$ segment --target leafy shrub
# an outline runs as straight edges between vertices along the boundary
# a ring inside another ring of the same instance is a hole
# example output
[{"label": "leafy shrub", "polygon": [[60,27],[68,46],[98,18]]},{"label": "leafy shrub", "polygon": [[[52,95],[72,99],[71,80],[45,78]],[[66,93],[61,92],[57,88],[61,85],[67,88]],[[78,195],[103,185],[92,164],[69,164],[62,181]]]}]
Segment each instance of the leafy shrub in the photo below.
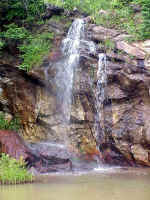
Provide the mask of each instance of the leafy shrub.
[{"label": "leafy shrub", "polygon": [[17,27],[19,26],[14,23],[12,23],[8,25],[4,25],[4,27],[2,27],[6,30],[0,33],[0,49],[4,48],[5,47],[13,47],[12,49],[16,48],[18,45],[19,44],[25,39],[29,36],[29,33],[26,28],[22,27]]},{"label": "leafy shrub", "polygon": [[29,34],[29,32],[23,27],[18,27],[15,23],[11,23],[13,24],[5,25],[6,31],[1,34],[3,37],[3,38],[12,39],[18,40],[27,38]]},{"label": "leafy shrub", "polygon": [[136,0],[136,2],[137,2],[141,5],[142,9],[142,12],[143,22],[140,27],[140,31],[141,39],[149,39],[150,37],[150,1],[148,0]]},{"label": "leafy shrub", "polygon": [[30,182],[34,181],[32,176],[27,170],[25,167],[25,163],[21,157],[19,161],[18,161],[15,159],[10,157],[10,156],[3,153],[2,152],[0,159],[0,183],[3,184],[14,184]]},{"label": "leafy shrub", "polygon": [[53,38],[53,34],[51,33],[41,33],[43,34],[39,34],[33,37],[31,35],[24,43],[24,44],[19,47],[19,49],[22,53],[22,55],[20,56],[23,60],[22,65],[21,63],[20,68],[28,71],[34,66],[38,66],[42,63],[43,57],[44,56],[48,53],[51,46],[51,39]]},{"label": "leafy shrub", "polygon": [[40,16],[44,10],[44,1],[42,0],[26,0],[28,1],[20,0],[1,0],[0,5],[1,9],[2,7],[4,11],[2,13],[2,20],[6,20],[6,18],[9,22],[15,19],[25,19],[30,16]]},{"label": "leafy shrub", "polygon": [[6,120],[4,114],[0,113],[0,129],[5,130],[11,130],[18,131],[19,130],[21,126],[19,118],[15,118],[10,121]]}]

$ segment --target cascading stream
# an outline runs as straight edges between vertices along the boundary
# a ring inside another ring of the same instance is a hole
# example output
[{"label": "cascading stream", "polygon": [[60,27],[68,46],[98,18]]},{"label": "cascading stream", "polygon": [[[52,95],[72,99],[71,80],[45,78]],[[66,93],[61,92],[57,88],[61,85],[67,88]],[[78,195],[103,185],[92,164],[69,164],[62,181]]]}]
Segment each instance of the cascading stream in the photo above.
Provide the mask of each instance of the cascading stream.
[{"label": "cascading stream", "polygon": [[90,41],[85,40],[85,27],[86,25],[84,19],[76,19],[72,24],[68,32],[67,37],[63,40],[62,45],[62,52],[64,56],[64,59],[61,65],[58,70],[56,77],[56,81],[58,89],[57,93],[58,95],[58,100],[61,105],[62,122],[66,124],[70,123],[71,110],[72,98],[72,94],[74,78],[75,71],[77,68],[79,64],[80,56],[85,52],[94,53],[96,50],[94,43]]},{"label": "cascading stream", "polygon": [[74,72],[79,63],[80,53],[80,42],[83,37],[84,37],[84,33],[85,25],[84,20],[80,19],[76,19],[73,23],[68,32],[67,37],[63,40],[62,45],[62,51],[64,55],[65,58],[63,63],[56,76],[57,81],[59,90],[58,92],[59,96],[59,100],[61,104],[61,108],[63,120],[65,123],[69,124],[70,120],[71,109],[72,97],[72,92],[74,76]]},{"label": "cascading stream", "polygon": [[107,65],[106,60],[106,55],[102,53],[103,54],[99,54],[98,68],[97,73],[97,78],[96,95],[96,101],[95,105],[96,109],[95,122],[95,135],[97,142],[98,144],[100,139],[104,134],[105,129],[104,124],[104,102],[106,98],[106,94],[107,78],[107,73],[106,69]]},{"label": "cascading stream", "polygon": [[59,64],[57,71],[56,77],[55,77],[57,88],[57,99],[58,103],[60,106],[60,111],[59,118],[62,128],[61,132],[63,132],[59,134],[63,134],[64,143],[67,147],[70,143],[68,135],[70,132],[70,119],[71,115],[72,95],[73,85],[74,79],[74,75],[75,71],[79,64],[80,55],[81,47],[81,41],[84,37],[85,23],[83,19],[76,19],[72,24],[70,28],[69,29],[67,36],[62,42],[62,46],[61,48],[63,56],[63,60]]},{"label": "cascading stream", "polygon": [[59,119],[61,124],[62,129],[60,131],[60,135],[63,135],[64,141],[65,147],[69,147],[75,142],[70,139],[71,130],[71,125],[72,125],[70,120],[71,118],[72,104],[73,94],[74,84],[74,80],[76,80],[76,77],[75,77],[78,67],[80,63],[80,58],[81,56],[85,58],[88,57],[87,54],[95,54],[96,52],[96,48],[95,44],[91,41],[86,40],[86,36],[85,33],[86,29],[86,25],[84,19],[76,19],[72,24],[68,32],[67,36],[62,42],[62,50],[63,58],[57,67],[57,72],[55,78],[56,83],[57,87],[57,99],[58,103],[60,106],[60,115]]}]

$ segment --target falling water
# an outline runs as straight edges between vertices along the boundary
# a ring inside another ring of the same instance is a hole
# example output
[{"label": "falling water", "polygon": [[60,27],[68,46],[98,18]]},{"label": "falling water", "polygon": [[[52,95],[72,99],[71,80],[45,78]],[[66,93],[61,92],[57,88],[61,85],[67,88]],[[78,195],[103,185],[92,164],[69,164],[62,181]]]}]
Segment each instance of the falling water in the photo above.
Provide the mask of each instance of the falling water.
[{"label": "falling water", "polygon": [[96,95],[96,102],[95,104],[96,108],[95,125],[95,132],[96,140],[99,141],[101,137],[101,134],[103,137],[105,129],[104,128],[104,102],[106,98],[106,91],[107,81],[106,62],[106,55],[104,54],[99,54],[98,68],[97,73],[97,78]]},{"label": "falling water", "polygon": [[65,146],[69,147],[74,143],[70,137],[71,133],[71,126],[72,124],[70,123],[72,106],[73,92],[75,80],[77,80],[77,77],[75,77],[77,71],[80,63],[80,57],[86,57],[88,53],[89,54],[93,54],[97,51],[96,50],[95,44],[91,41],[86,40],[86,36],[85,34],[86,30],[86,25],[84,19],[76,19],[72,24],[68,32],[67,36],[62,42],[62,48],[63,59],[59,63],[57,68],[57,72],[55,77],[57,88],[57,100],[59,105],[60,111],[59,118],[61,126],[61,130],[63,137],[63,141],[65,145]]},{"label": "falling water", "polygon": [[70,120],[71,113],[72,95],[73,86],[75,71],[78,68],[80,56],[86,52],[93,53],[95,52],[95,46],[93,42],[85,40],[85,29],[86,23],[85,25],[84,19],[76,19],[72,24],[68,32],[67,37],[63,40],[62,45],[62,52],[64,56],[64,60],[62,61],[61,66],[58,71],[56,77],[56,81],[58,88],[58,92],[57,90],[59,101],[61,105],[62,121],[66,123],[67,124],[69,124]]},{"label": "falling water", "polygon": [[58,95],[59,101],[61,104],[62,119],[65,123],[69,123],[70,121],[71,110],[72,96],[72,92],[74,76],[74,72],[79,63],[81,44],[80,46],[81,41],[84,37],[84,33],[85,25],[84,20],[80,19],[76,19],[73,23],[68,32],[67,37],[63,40],[62,45],[62,51],[64,55],[64,59],[61,66],[58,71],[57,75],[56,76],[56,80],[58,87]]}]

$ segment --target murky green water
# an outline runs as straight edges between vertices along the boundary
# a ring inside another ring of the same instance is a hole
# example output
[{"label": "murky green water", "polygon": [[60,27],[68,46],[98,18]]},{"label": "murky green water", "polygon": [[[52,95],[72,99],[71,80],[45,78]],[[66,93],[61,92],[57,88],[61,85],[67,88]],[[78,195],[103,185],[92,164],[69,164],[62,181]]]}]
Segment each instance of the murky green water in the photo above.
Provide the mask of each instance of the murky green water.
[{"label": "murky green water", "polygon": [[45,178],[42,178],[42,182],[33,184],[13,186],[0,186],[0,200],[150,200],[150,174],[144,174],[139,172],[118,172],[116,171],[114,172],[105,173],[101,172],[94,172],[86,174],[66,175],[51,175]]}]

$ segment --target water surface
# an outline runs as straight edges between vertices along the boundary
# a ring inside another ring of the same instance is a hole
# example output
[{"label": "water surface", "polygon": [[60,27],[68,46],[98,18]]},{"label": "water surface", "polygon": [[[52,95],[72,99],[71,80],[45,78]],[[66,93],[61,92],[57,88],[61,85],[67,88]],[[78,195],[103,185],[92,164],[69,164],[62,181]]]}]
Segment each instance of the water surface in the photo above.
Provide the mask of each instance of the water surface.
[{"label": "water surface", "polygon": [[70,175],[72,174],[64,175],[55,174],[46,177],[42,177],[42,182],[32,184],[12,186],[0,186],[0,200],[143,200],[150,200],[150,175],[145,173],[135,172],[130,172],[126,171],[122,172],[110,171],[109,173],[105,172],[98,171],[96,172],[78,174]]}]

